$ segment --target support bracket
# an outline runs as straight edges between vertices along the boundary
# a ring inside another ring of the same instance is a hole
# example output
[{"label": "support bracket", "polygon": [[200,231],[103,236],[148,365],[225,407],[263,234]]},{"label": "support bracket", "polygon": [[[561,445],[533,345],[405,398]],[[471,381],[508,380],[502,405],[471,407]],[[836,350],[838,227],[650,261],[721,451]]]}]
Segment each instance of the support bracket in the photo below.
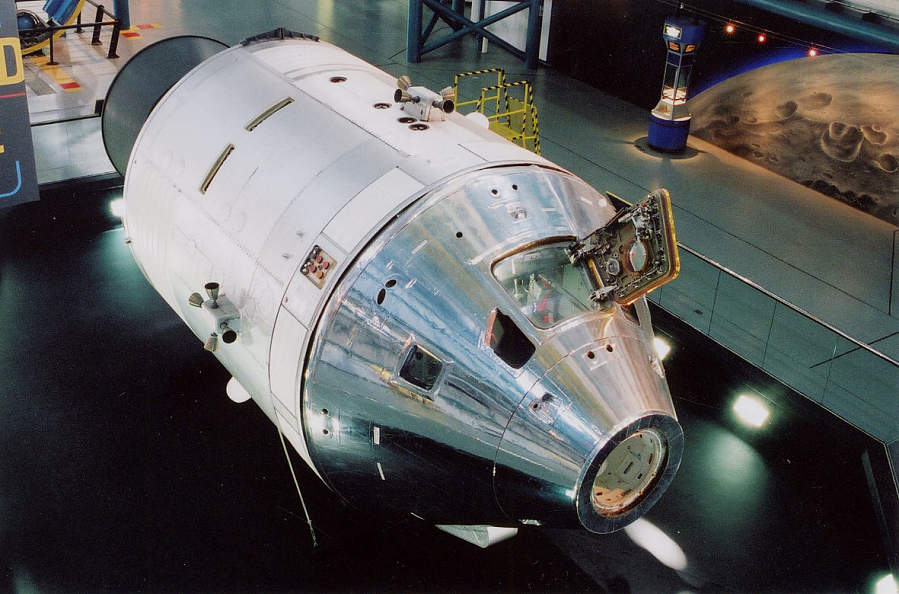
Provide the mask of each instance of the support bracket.
[{"label": "support bracket", "polygon": [[[409,13],[407,43],[407,61],[414,63],[420,62],[422,55],[470,34],[490,41],[524,61],[527,68],[533,69],[537,67],[540,31],[540,14],[543,0],[523,0],[497,13],[475,22],[464,16],[465,3],[461,0],[409,0]],[[522,51],[485,28],[490,25],[524,10],[529,10],[525,51]],[[426,43],[439,19],[449,25],[453,32],[439,39]],[[423,9],[426,5],[433,13],[427,27],[423,29]],[[485,0],[473,0],[481,4],[480,15],[484,14]]]}]

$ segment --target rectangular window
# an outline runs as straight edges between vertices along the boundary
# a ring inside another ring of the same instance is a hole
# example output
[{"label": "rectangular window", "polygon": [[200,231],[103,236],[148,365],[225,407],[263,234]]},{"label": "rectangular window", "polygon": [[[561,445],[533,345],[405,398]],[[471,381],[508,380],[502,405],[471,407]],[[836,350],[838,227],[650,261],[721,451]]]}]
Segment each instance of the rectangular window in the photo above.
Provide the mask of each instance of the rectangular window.
[{"label": "rectangular window", "polygon": [[399,373],[400,377],[409,383],[425,390],[431,390],[434,386],[444,366],[441,361],[419,346],[415,344],[409,351]]},{"label": "rectangular window", "polygon": [[571,241],[549,243],[528,248],[501,259],[493,265],[493,274],[525,316],[538,328],[549,328],[567,319],[594,311],[590,296],[593,289],[585,267],[572,265],[567,250]]},{"label": "rectangular window", "polygon": [[489,319],[485,342],[496,354],[502,360],[512,368],[519,369],[531,358],[535,351],[535,347],[518,327],[510,317],[495,309]]}]

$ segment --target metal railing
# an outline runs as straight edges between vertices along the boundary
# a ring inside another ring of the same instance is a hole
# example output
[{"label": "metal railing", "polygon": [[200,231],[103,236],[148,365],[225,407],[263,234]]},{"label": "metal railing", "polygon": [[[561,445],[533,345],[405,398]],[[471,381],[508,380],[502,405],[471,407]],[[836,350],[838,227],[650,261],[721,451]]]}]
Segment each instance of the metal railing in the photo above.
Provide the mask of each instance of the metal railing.
[{"label": "metal railing", "polygon": [[[107,59],[118,58],[117,49],[121,28],[121,22],[102,5],[98,4],[92,0],[85,1],[97,8],[95,21],[88,23],[82,23],[82,11],[78,13],[76,24],[64,25],[46,24],[40,28],[20,30],[20,34],[48,34],[47,39],[43,39],[32,45],[42,46],[46,42],[49,46],[49,60],[48,65],[55,66],[59,64],[55,59],[54,42],[59,36],[59,32],[75,29],[77,33],[83,33],[85,27],[93,27],[91,45],[102,45],[100,38],[101,28],[105,26],[112,27],[112,34]],[[107,21],[102,20],[107,16],[112,19]]]},{"label": "metal railing", "polygon": [[[695,328],[876,439],[888,444],[899,438],[899,362],[893,357],[829,324],[729,269],[687,247],[680,245],[682,263],[681,276],[648,296],[652,301]],[[890,335],[883,340],[897,340]]]},{"label": "metal railing", "polygon": [[[453,86],[456,110],[459,111],[464,107],[472,106],[476,111],[480,104],[480,100],[477,94],[484,85],[479,83],[477,91],[469,93],[462,93],[460,90],[463,79],[473,80],[477,81],[482,77],[486,75],[491,75],[496,78],[496,82],[491,85],[501,85],[506,83],[505,72],[502,68],[489,68],[459,73],[455,75]],[[463,96],[468,96],[470,93],[471,99],[463,99]],[[498,100],[499,94],[497,91],[495,98]]]},{"label": "metal railing", "polygon": [[[110,12],[102,5],[98,4],[92,0],[86,0],[86,2],[97,8],[96,16],[94,22],[88,24],[93,26],[92,45],[101,45],[100,36],[102,26],[112,26],[113,29],[107,59],[117,58],[117,47],[121,30],[121,21],[114,14]],[[78,15],[78,25],[82,25],[81,14]],[[102,21],[107,15],[113,20],[109,21]],[[76,32],[83,32],[80,28]]]}]

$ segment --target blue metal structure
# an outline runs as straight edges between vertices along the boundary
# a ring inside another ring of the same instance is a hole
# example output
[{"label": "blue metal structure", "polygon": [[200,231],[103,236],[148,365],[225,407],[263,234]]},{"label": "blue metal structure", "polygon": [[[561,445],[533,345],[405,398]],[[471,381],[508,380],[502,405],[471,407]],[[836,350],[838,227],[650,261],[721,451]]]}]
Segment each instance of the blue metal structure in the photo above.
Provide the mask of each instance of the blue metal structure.
[{"label": "blue metal structure", "polygon": [[[469,34],[488,40],[523,60],[527,68],[536,68],[538,63],[538,51],[540,31],[540,11],[543,0],[523,0],[497,13],[475,22],[464,15],[465,4],[464,0],[410,0],[407,41],[407,61],[414,63],[421,62],[421,56]],[[525,51],[521,50],[486,29],[487,26],[502,20],[523,10],[529,10]],[[436,25],[441,19],[452,28],[453,32],[439,39],[427,43]],[[432,13],[430,20],[424,28],[424,9],[425,5]],[[480,14],[485,15],[486,0],[474,0],[480,3]]]},{"label": "blue metal structure", "polygon": [[131,27],[130,20],[130,9],[128,0],[114,0],[113,4],[115,16],[120,22],[123,29],[127,29]]}]

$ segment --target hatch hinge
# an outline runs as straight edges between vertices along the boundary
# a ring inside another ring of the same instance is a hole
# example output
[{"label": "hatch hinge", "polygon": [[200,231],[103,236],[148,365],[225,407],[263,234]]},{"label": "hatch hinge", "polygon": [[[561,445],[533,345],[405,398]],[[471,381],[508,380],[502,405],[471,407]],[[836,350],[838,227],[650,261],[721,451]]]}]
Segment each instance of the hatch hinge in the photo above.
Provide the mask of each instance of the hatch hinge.
[{"label": "hatch hinge", "polygon": [[[591,299],[601,308],[607,308],[614,302],[623,305],[629,305],[654,289],[674,279],[678,274],[680,265],[670,197],[668,190],[660,189],[650,194],[636,204],[620,209],[606,225],[571,245],[568,250],[571,262],[576,265],[586,265],[599,280],[598,287],[591,295]],[[619,198],[610,195],[613,203]]]}]

